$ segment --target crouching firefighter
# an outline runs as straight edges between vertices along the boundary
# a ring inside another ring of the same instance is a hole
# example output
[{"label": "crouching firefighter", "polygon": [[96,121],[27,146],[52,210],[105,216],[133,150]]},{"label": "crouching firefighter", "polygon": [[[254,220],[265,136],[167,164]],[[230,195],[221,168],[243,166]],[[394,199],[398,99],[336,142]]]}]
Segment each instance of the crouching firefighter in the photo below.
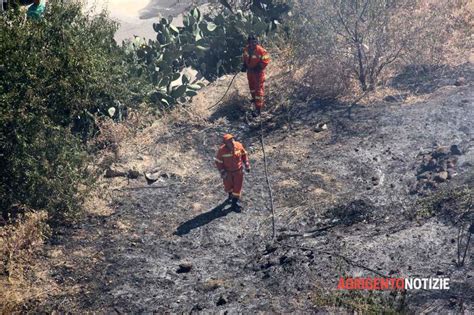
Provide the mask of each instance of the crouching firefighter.
[{"label": "crouching firefighter", "polygon": [[242,72],[247,72],[247,77],[252,101],[255,105],[255,114],[259,115],[264,105],[264,95],[265,69],[270,61],[270,57],[266,50],[259,44],[255,36],[251,35],[248,38],[247,46],[244,48],[242,57],[243,61]]},{"label": "crouching firefighter", "polygon": [[233,135],[229,134],[225,134],[223,137],[223,143],[220,147],[215,158],[215,164],[220,173],[223,180],[224,189],[228,194],[227,202],[231,202],[233,207],[237,210],[241,209],[240,199],[241,197],[241,192],[243,184],[243,167],[245,167],[246,173],[250,172],[250,166],[248,156],[246,150],[240,142],[235,141]]}]

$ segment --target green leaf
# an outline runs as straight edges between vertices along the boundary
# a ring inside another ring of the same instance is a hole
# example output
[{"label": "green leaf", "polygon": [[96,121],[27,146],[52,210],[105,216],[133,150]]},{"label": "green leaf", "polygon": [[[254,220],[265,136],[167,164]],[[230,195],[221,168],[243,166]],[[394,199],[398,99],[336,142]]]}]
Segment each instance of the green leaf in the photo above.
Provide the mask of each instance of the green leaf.
[{"label": "green leaf", "polygon": [[169,106],[170,105],[168,101],[165,99],[163,98],[159,101],[162,101],[160,102],[167,106]]},{"label": "green leaf", "polygon": [[206,47],[198,45],[196,47],[197,50],[202,51],[207,51],[211,48],[207,47]]},{"label": "green leaf", "polygon": [[180,78],[180,73],[174,73],[173,72],[171,81],[174,81]]},{"label": "green leaf", "polygon": [[201,14],[198,8],[195,8],[191,10],[191,14],[198,22],[201,18]]},{"label": "green leaf", "polygon": [[176,99],[182,96],[183,96],[187,89],[186,85],[181,85],[177,87],[174,87],[171,93],[171,96]]},{"label": "green leaf", "polygon": [[211,22],[208,22],[207,25],[207,30],[211,32],[215,30],[217,27],[217,25]]},{"label": "green leaf", "polygon": [[108,113],[110,117],[113,117],[116,111],[115,107],[111,107],[108,109]]},{"label": "green leaf", "polygon": [[201,89],[201,86],[198,84],[191,84],[187,85],[188,88],[192,90],[197,90]]},{"label": "green leaf", "polygon": [[189,16],[189,26],[192,27],[196,22],[196,18],[192,17],[194,16]]},{"label": "green leaf", "polygon": [[195,32],[195,40],[196,42],[201,40],[202,38],[201,32],[198,30]]},{"label": "green leaf", "polygon": [[194,90],[187,90],[186,92],[186,96],[192,97],[197,95],[198,93]]},{"label": "green leaf", "polygon": [[190,78],[189,75],[188,75],[184,73],[183,72],[182,79],[182,84],[184,84],[184,85],[190,82]]},{"label": "green leaf", "polygon": [[178,35],[179,33],[179,29],[173,25],[170,24],[169,27],[171,31],[174,35]]}]

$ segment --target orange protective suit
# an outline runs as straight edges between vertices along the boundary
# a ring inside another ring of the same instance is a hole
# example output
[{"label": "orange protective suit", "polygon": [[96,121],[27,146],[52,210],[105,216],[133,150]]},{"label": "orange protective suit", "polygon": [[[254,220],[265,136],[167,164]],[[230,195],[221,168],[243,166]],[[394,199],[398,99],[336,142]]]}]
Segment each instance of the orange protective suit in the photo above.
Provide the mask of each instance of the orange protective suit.
[{"label": "orange protective suit", "polygon": [[232,150],[228,148],[225,144],[221,145],[215,158],[215,162],[216,166],[221,173],[225,172],[226,176],[223,180],[224,188],[227,193],[231,193],[233,197],[240,198],[243,184],[243,164],[247,168],[249,168],[249,163],[246,150],[240,142],[234,141],[234,149]]},{"label": "orange protective suit", "polygon": [[243,55],[243,62],[247,70],[247,76],[251,95],[257,109],[260,110],[264,107],[264,90],[265,74],[264,70],[269,63],[270,59],[269,55],[265,49],[261,45],[257,45],[253,51],[248,45],[244,48]]}]

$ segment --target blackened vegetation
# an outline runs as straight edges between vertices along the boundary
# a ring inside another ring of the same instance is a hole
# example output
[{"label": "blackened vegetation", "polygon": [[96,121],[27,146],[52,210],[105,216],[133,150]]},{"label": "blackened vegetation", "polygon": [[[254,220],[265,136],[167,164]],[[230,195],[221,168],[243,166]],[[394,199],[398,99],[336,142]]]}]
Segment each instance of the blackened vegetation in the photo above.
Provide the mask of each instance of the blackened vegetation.
[{"label": "blackened vegetation", "polygon": [[[183,140],[175,148],[176,164],[189,155],[200,159],[197,167],[178,179],[168,178],[169,184],[159,189],[141,189],[146,183],[144,176],[131,181],[129,185],[140,189],[122,190],[115,195],[115,213],[106,219],[94,221],[84,227],[84,239],[75,234],[67,240],[73,254],[75,247],[92,247],[104,253],[104,260],[86,273],[87,259],[72,254],[71,259],[78,268],[53,270],[68,284],[88,288],[73,297],[62,296],[52,299],[44,309],[68,310],[73,309],[130,312],[233,312],[237,313],[330,312],[419,312],[436,305],[434,312],[443,313],[474,309],[469,295],[472,291],[471,271],[472,251],[468,250],[463,263],[470,210],[468,183],[472,177],[472,164],[473,97],[470,86],[452,86],[451,90],[423,101],[411,103],[381,102],[371,107],[353,106],[351,116],[346,113],[350,104],[296,103],[284,111],[274,105],[266,119],[264,132],[269,173],[275,195],[276,226],[278,242],[270,242],[272,229],[261,154],[258,143],[259,130],[244,124],[242,118],[220,125],[199,126],[183,120],[166,133],[157,135],[153,142],[162,147],[178,138]],[[244,211],[239,213],[224,209],[214,209],[227,197],[211,160],[223,131],[230,131],[243,141],[250,153],[252,172],[246,176],[243,195]],[[383,276],[450,276],[453,286],[449,292],[372,292],[334,292],[340,276]],[[432,172],[439,172],[443,163],[456,159],[456,176],[438,185],[436,190],[426,189],[427,199],[408,193],[419,169],[427,167],[417,155],[421,152],[438,160]],[[319,132],[312,131],[321,123],[326,123],[329,129]],[[117,230],[118,221],[128,222],[129,229]],[[193,265],[188,273],[181,269],[183,261]],[[434,152],[438,147],[434,142],[447,146],[441,152]],[[451,193],[440,197],[445,188],[452,188]],[[462,237],[458,247],[458,233],[463,224]]]},{"label": "blackened vegetation", "polygon": [[367,223],[376,213],[376,208],[367,200],[358,199],[349,202],[346,204],[342,204],[336,207],[329,210],[326,215],[330,218],[332,218],[332,222],[339,224],[342,224],[347,226],[361,222]]}]

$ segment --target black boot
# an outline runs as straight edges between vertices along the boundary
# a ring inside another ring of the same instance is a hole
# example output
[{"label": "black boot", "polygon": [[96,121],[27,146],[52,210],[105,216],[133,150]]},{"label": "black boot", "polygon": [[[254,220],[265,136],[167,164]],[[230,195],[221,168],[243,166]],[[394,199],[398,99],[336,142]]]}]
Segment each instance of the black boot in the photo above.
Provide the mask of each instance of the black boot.
[{"label": "black boot", "polygon": [[225,202],[227,203],[231,203],[233,198],[232,194],[230,191],[228,194],[228,197]]},{"label": "black boot", "polygon": [[233,197],[235,198],[232,198],[232,208],[233,208],[235,212],[240,212],[242,211],[242,207],[240,201],[240,200],[241,199]]},{"label": "black boot", "polygon": [[259,117],[260,115],[261,117],[261,109],[259,108],[255,108],[252,112],[252,116],[255,118]]}]

